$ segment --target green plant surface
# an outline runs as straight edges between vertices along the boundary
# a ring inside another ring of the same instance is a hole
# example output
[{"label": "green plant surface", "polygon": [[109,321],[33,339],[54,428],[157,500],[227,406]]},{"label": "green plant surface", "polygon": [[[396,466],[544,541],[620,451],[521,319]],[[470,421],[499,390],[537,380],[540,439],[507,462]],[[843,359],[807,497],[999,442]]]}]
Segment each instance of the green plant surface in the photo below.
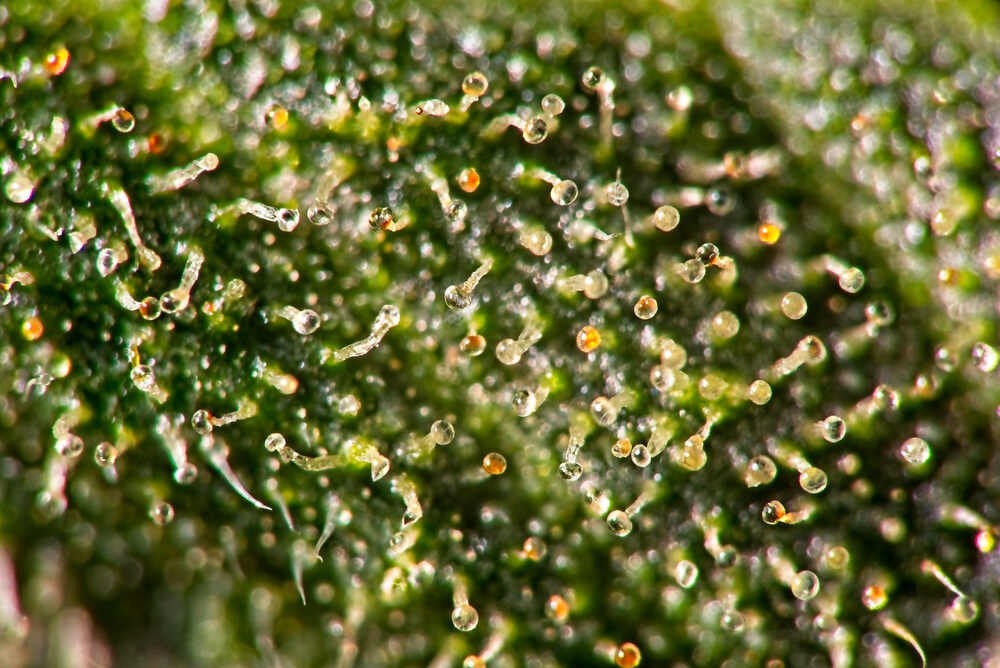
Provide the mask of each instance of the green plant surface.
[{"label": "green plant surface", "polygon": [[260,1],[26,2],[0,5],[0,653],[7,665],[633,666],[730,666],[999,666],[997,332],[1000,267],[1000,74],[996,7],[990,3],[664,2],[306,4]]}]

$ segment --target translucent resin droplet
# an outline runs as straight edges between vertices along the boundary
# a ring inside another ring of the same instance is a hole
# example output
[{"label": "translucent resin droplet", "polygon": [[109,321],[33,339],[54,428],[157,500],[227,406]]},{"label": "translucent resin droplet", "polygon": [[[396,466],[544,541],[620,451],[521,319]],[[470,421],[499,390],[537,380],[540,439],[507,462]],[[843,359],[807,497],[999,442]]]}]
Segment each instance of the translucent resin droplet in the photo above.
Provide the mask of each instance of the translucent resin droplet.
[{"label": "translucent resin droplet", "polygon": [[550,196],[553,202],[560,206],[567,206],[573,203],[577,198],[579,191],[576,183],[568,179],[564,179],[553,185],[550,192]]},{"label": "translucent resin droplet", "polygon": [[658,304],[654,297],[647,295],[642,295],[636,302],[633,309],[634,315],[641,320],[648,320],[655,316],[658,310]]},{"label": "translucent resin droplet", "polygon": [[773,525],[777,523],[787,514],[784,505],[779,501],[773,500],[764,505],[761,513],[762,519],[766,524]]},{"label": "translucent resin droplet", "polygon": [[804,570],[797,573],[794,577],[790,587],[793,594],[796,598],[804,601],[809,600],[815,597],[819,591],[820,587],[820,582],[818,576],[813,572],[809,570]]},{"label": "translucent resin droplet", "polygon": [[308,335],[314,333],[319,327],[321,323],[321,318],[316,312],[310,309],[302,309],[296,313],[292,320],[293,326],[297,333],[304,335]]},{"label": "translucent resin droplet", "polygon": [[111,119],[112,126],[119,132],[124,133],[129,133],[134,129],[135,123],[135,118],[132,113],[123,108],[119,108],[114,114]]},{"label": "translucent resin droplet", "polygon": [[811,494],[817,494],[825,490],[828,480],[827,475],[823,470],[816,467],[810,467],[800,473],[799,480],[800,485],[803,490]]},{"label": "translucent resin droplet", "polygon": [[154,504],[153,505],[150,510],[150,516],[156,524],[163,526],[171,522],[174,517],[174,509],[169,503],[161,501]]},{"label": "translucent resin droplet", "polygon": [[921,465],[928,461],[931,455],[929,444],[923,439],[916,436],[905,441],[900,448],[900,456],[907,462],[913,465]]},{"label": "translucent resin droplet", "polygon": [[453,625],[457,630],[465,632],[472,631],[478,625],[479,617],[478,613],[475,608],[467,604],[457,606],[453,609],[451,617]]},{"label": "translucent resin droplet", "polygon": [[629,534],[632,529],[632,522],[626,513],[620,510],[615,510],[607,515],[607,523],[612,532],[619,537],[623,537]]},{"label": "translucent resin droplet", "polygon": [[679,223],[680,217],[679,211],[674,207],[667,204],[656,209],[653,214],[652,219],[655,227],[659,230],[665,232],[671,231],[677,227]]},{"label": "translucent resin droplet", "polygon": [[749,487],[755,487],[769,483],[774,480],[777,474],[777,468],[773,460],[769,457],[765,455],[759,455],[752,458],[747,464],[744,473],[744,478],[745,484]]},{"label": "translucent resin droplet", "polygon": [[847,430],[846,422],[838,416],[829,416],[820,422],[820,429],[823,439],[831,443],[836,443],[843,439]]},{"label": "translucent resin droplet", "polygon": [[445,420],[437,420],[431,425],[430,434],[436,445],[446,445],[451,443],[455,436],[455,430],[452,424]]}]

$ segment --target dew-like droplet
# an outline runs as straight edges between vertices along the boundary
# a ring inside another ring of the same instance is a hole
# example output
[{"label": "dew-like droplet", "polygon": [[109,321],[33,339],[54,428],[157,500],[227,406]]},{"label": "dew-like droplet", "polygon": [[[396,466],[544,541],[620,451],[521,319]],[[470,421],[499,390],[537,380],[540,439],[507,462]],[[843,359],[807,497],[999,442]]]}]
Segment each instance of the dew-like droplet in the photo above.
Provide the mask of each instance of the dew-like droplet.
[{"label": "dew-like droplet", "polygon": [[84,450],[84,443],[81,437],[74,434],[67,434],[57,440],[54,447],[57,453],[66,458],[74,458],[79,456]]},{"label": "dew-like droplet", "polygon": [[386,475],[390,468],[390,463],[389,459],[381,455],[371,466],[371,476],[373,481],[377,481]]},{"label": "dew-like droplet", "polygon": [[781,235],[781,229],[777,224],[766,222],[760,225],[757,231],[759,240],[764,244],[771,245],[776,244]]},{"label": "dew-like droplet", "polygon": [[757,405],[763,405],[769,402],[772,396],[772,388],[767,382],[761,379],[757,379],[750,384],[747,390],[747,398],[753,403]]},{"label": "dew-like droplet", "polygon": [[606,397],[602,396],[598,396],[591,402],[590,409],[595,421],[602,426],[609,426],[614,423],[618,413],[618,408]]},{"label": "dew-like droplet", "polygon": [[376,319],[376,327],[385,327],[389,328],[397,326],[400,322],[401,318],[401,314],[397,306],[391,304],[382,306]]},{"label": "dew-like droplet", "polygon": [[655,316],[658,310],[658,303],[654,297],[647,295],[642,295],[636,302],[633,309],[634,315],[641,320],[648,320]]},{"label": "dew-like droplet", "polygon": [[820,587],[820,582],[818,576],[813,572],[809,570],[804,570],[799,572],[795,575],[791,584],[791,590],[794,596],[800,600],[806,601],[814,598],[819,591]]},{"label": "dew-like droplet", "polygon": [[535,395],[531,390],[524,389],[513,392],[512,399],[512,406],[516,414],[520,417],[526,417],[532,414],[536,408],[537,402]]},{"label": "dew-like droplet", "polygon": [[720,624],[723,629],[733,632],[738,632],[743,629],[745,621],[743,616],[740,612],[733,610],[728,610],[720,617]]},{"label": "dew-like droplet", "polygon": [[977,533],[974,540],[977,550],[982,553],[989,553],[993,551],[996,546],[996,537],[991,529],[985,529],[978,532]]},{"label": "dew-like droplet", "polygon": [[624,458],[630,455],[632,448],[632,443],[627,439],[623,438],[617,440],[612,447],[612,454],[617,458]]},{"label": "dew-like droplet", "polygon": [[807,363],[814,364],[820,362],[826,358],[827,354],[826,348],[820,339],[814,335],[807,335],[797,343],[797,350],[801,351],[805,354]]},{"label": "dew-like droplet", "polygon": [[586,274],[583,289],[584,295],[589,299],[597,299],[603,296],[607,293],[609,286],[609,282],[605,274],[599,269],[594,269]]},{"label": "dew-like droplet", "polygon": [[151,366],[144,364],[140,364],[132,368],[130,373],[130,377],[134,385],[142,392],[149,392],[153,390],[155,386],[155,375]]},{"label": "dew-like droplet", "polygon": [[461,87],[464,94],[475,97],[480,97],[487,92],[489,84],[487,77],[481,71],[475,71],[467,74],[463,79]]},{"label": "dew-like droplet", "polygon": [[864,606],[870,610],[878,610],[885,606],[888,598],[884,588],[877,585],[868,585],[862,592],[861,599]]},{"label": "dew-like droplet", "polygon": [[537,537],[531,536],[524,541],[522,548],[525,556],[532,561],[540,561],[545,555],[547,551],[547,547],[544,542],[544,541]]},{"label": "dew-like droplet", "polygon": [[707,455],[703,447],[693,447],[686,444],[685,446],[671,449],[671,460],[679,466],[689,471],[699,471],[707,464]]},{"label": "dew-like droplet", "polygon": [[868,303],[865,307],[865,314],[867,319],[872,323],[878,326],[884,326],[892,323],[895,317],[892,307],[887,301],[879,299]]},{"label": "dew-like droplet", "polygon": [[765,455],[757,455],[749,460],[744,471],[744,480],[746,485],[751,488],[770,483],[777,476],[777,468],[773,460],[769,457]]},{"label": "dew-like droplet", "polygon": [[991,373],[997,366],[1000,356],[995,348],[983,342],[977,342],[972,346],[971,353],[971,358],[977,369],[985,373]]},{"label": "dew-like droplet", "polygon": [[115,270],[119,263],[117,255],[111,248],[106,248],[101,250],[98,254],[96,265],[99,272],[102,276],[107,276]]},{"label": "dew-like droplet", "polygon": [[598,330],[588,324],[580,329],[576,336],[576,344],[579,350],[585,353],[593,352],[601,343],[601,336]]},{"label": "dew-like droplet", "polygon": [[211,421],[211,415],[206,409],[199,409],[194,412],[191,417],[191,426],[196,432],[202,435],[207,435],[212,433],[214,427]]},{"label": "dew-like droplet", "polygon": [[479,616],[475,608],[467,604],[454,607],[451,617],[453,624],[457,630],[467,632],[475,629],[478,624]]},{"label": "dew-like droplet", "polygon": [[463,223],[468,214],[468,206],[463,200],[453,199],[444,207],[444,214],[447,220],[452,223]]},{"label": "dew-like droplet", "polygon": [[736,565],[740,559],[739,553],[733,545],[722,545],[719,550],[715,555],[715,563],[722,568],[730,568]]},{"label": "dew-like droplet", "polygon": [[317,331],[321,323],[321,318],[316,312],[310,309],[302,309],[295,313],[292,319],[293,326],[297,333],[304,335],[309,335]]},{"label": "dew-like droplet", "polygon": [[820,422],[820,431],[823,439],[830,443],[836,443],[843,439],[846,434],[847,426],[844,420],[838,416],[832,415]]},{"label": "dew-like droplet", "polygon": [[553,242],[552,236],[543,228],[539,226],[530,226],[523,229],[519,236],[519,243],[536,256],[543,256],[549,253],[551,250]]},{"label": "dew-like droplet", "polygon": [[668,105],[676,111],[685,111],[690,108],[694,98],[693,93],[689,87],[682,85],[668,92],[665,99]]},{"label": "dew-like droplet", "polygon": [[525,123],[522,132],[522,136],[525,142],[532,145],[541,143],[545,140],[548,134],[548,123],[543,116],[536,115],[528,119]]},{"label": "dew-like droplet", "polygon": [[459,344],[459,351],[466,356],[473,357],[480,355],[485,351],[486,345],[486,339],[480,335],[476,334],[470,334],[463,338]]},{"label": "dew-like droplet", "polygon": [[853,294],[861,290],[865,282],[865,275],[861,270],[855,267],[850,267],[841,273],[838,279],[839,287],[846,292]]},{"label": "dew-like droplet", "polygon": [[168,503],[164,501],[160,501],[153,504],[149,512],[150,516],[157,525],[163,526],[171,522],[174,518],[175,513],[173,507]]},{"label": "dew-like droplet", "polygon": [[810,467],[800,473],[799,480],[800,487],[805,491],[811,494],[817,494],[825,490],[828,480],[827,475],[823,470],[816,467]]},{"label": "dew-like droplet", "polygon": [[579,191],[575,182],[568,179],[564,179],[553,185],[550,192],[550,196],[553,202],[560,206],[567,206],[573,203],[577,198]]},{"label": "dew-like droplet", "polygon": [[347,394],[339,399],[337,403],[337,409],[340,414],[344,416],[357,416],[361,408],[361,403],[357,396],[353,394]]},{"label": "dew-like droplet", "polygon": [[523,353],[522,349],[518,342],[509,338],[507,338],[500,341],[496,346],[495,353],[497,358],[501,363],[509,366],[519,362]]},{"label": "dew-like droplet", "polygon": [[720,253],[718,248],[715,244],[708,242],[699,246],[695,254],[696,259],[704,265],[709,266],[714,264],[718,260]]},{"label": "dew-like droplet", "polygon": [[931,455],[929,444],[924,439],[917,437],[913,437],[906,440],[900,448],[900,456],[907,462],[913,465],[919,466],[928,461]]},{"label": "dew-like droplet", "polygon": [[947,372],[953,371],[957,363],[956,352],[948,346],[942,345],[937,348],[935,352],[935,357],[934,361],[936,366],[941,370]]},{"label": "dew-like droplet", "polygon": [[418,115],[426,115],[438,117],[443,117],[449,113],[450,107],[444,101],[435,98],[427,100],[419,104],[414,108],[414,112]]},{"label": "dew-like droplet", "polygon": [[558,94],[549,93],[544,96],[541,101],[541,108],[544,114],[551,117],[560,115],[565,108],[565,102]]},{"label": "dew-like droplet", "polygon": [[682,368],[686,364],[687,358],[687,354],[685,349],[673,340],[669,339],[663,343],[660,355],[661,364],[667,368],[678,369]]},{"label": "dew-like droplet", "polygon": [[495,476],[503,474],[507,468],[507,463],[506,459],[502,454],[495,452],[491,452],[484,456],[482,463],[483,470],[487,473]]},{"label": "dew-like droplet", "polygon": [[710,324],[710,329],[712,336],[718,339],[730,339],[738,333],[740,326],[740,322],[738,317],[730,311],[722,311],[714,316]]},{"label": "dew-like droplet", "polygon": [[140,302],[139,310],[141,317],[147,320],[154,320],[160,316],[162,309],[159,301],[156,297],[148,296]]},{"label": "dew-like droplet", "polygon": [[369,226],[375,230],[386,230],[391,226],[394,220],[392,211],[387,207],[377,207],[371,211],[369,218]]},{"label": "dew-like droplet", "polygon": [[477,190],[481,182],[480,177],[476,169],[470,167],[462,170],[458,175],[457,182],[461,190],[467,193],[471,193]]},{"label": "dew-like droplet", "polygon": [[640,664],[641,660],[641,653],[638,647],[634,643],[626,642],[619,646],[615,654],[615,662],[618,668],[634,668]]},{"label": "dew-like droplet", "polygon": [[715,215],[722,216],[731,212],[735,206],[735,199],[727,190],[719,188],[712,188],[706,193],[705,200],[705,204],[709,211]]},{"label": "dew-like droplet", "polygon": [[678,585],[685,589],[690,588],[694,584],[698,577],[699,573],[697,566],[689,560],[684,559],[679,561],[673,569],[673,573]]},{"label": "dew-like droplet", "polygon": [[655,227],[659,230],[665,232],[670,232],[678,226],[680,218],[679,211],[674,207],[667,204],[656,209],[653,214],[652,219]]},{"label": "dew-like droplet", "polygon": [[282,208],[278,210],[278,216],[277,223],[280,230],[284,232],[291,232],[297,227],[300,217],[299,211],[296,209]]},{"label": "dew-like droplet", "polygon": [[280,433],[272,433],[266,437],[264,443],[265,449],[270,452],[276,452],[282,449],[286,446],[286,438]]},{"label": "dew-like droplet", "polygon": [[189,462],[184,462],[181,466],[175,469],[173,476],[176,483],[182,485],[187,485],[193,483],[196,479],[198,474],[198,470],[196,466]]},{"label": "dew-like droplet", "polygon": [[949,610],[957,622],[964,624],[968,624],[974,621],[978,617],[979,609],[978,603],[974,600],[966,596],[958,596],[953,600]]},{"label": "dew-like droplet", "polygon": [[451,443],[455,436],[455,430],[453,425],[446,420],[436,420],[431,426],[430,433],[431,437],[435,444],[440,445],[446,445]]},{"label": "dew-like droplet", "polygon": [[706,272],[704,264],[697,259],[693,258],[678,265],[678,274],[686,283],[697,284],[704,278]]},{"label": "dew-like droplet", "polygon": [[470,306],[473,300],[471,293],[465,291],[458,285],[450,285],[445,289],[444,296],[444,301],[447,307],[452,310],[461,310]]},{"label": "dew-like droplet", "polygon": [[651,455],[646,445],[638,444],[631,449],[631,461],[637,466],[641,468],[647,467],[651,462]]},{"label": "dew-like droplet", "polygon": [[22,322],[21,331],[23,337],[29,341],[35,341],[39,339],[44,332],[44,326],[40,318],[34,316],[26,319]]},{"label": "dew-like droplet", "polygon": [[95,463],[102,467],[108,467],[114,465],[119,453],[116,447],[109,442],[102,442],[95,448],[94,457]]},{"label": "dew-like droplet", "polygon": [[782,298],[780,306],[782,313],[788,318],[792,320],[798,320],[805,316],[808,308],[808,305],[804,297],[799,292],[788,292]]},{"label": "dew-like droplet", "polygon": [[838,545],[829,548],[824,555],[824,559],[827,566],[835,570],[840,570],[846,567],[849,559],[849,553],[847,549]]},{"label": "dew-like droplet", "polygon": [[560,474],[565,480],[574,481],[578,479],[582,474],[582,466],[576,462],[565,461],[560,464],[559,469]]},{"label": "dew-like droplet", "polygon": [[607,185],[605,189],[605,196],[609,204],[613,206],[620,207],[627,203],[629,196],[629,192],[626,186],[619,181],[615,181]]},{"label": "dew-like droplet", "polygon": [[605,78],[604,72],[599,67],[589,67],[583,74],[581,78],[581,82],[585,90],[592,91],[602,84]]},{"label": "dew-like droplet", "polygon": [[777,524],[786,514],[786,510],[783,504],[777,500],[771,500],[762,508],[761,516],[764,523],[771,525]]},{"label": "dew-like droplet", "polygon": [[557,595],[553,595],[546,601],[545,612],[547,617],[557,622],[562,622],[566,620],[570,610],[568,602],[561,596]]},{"label": "dew-like droplet", "polygon": [[273,129],[279,131],[283,130],[287,126],[289,119],[289,114],[286,108],[277,104],[272,104],[265,113],[265,122]]},{"label": "dew-like droplet", "polygon": [[45,57],[44,64],[45,68],[51,75],[56,76],[61,75],[66,69],[68,65],[70,57],[70,53],[65,47],[59,47]]},{"label": "dew-like droplet", "polygon": [[120,133],[129,133],[134,129],[135,123],[135,118],[133,114],[124,108],[119,108],[112,117],[111,122],[113,127]]},{"label": "dew-like droplet", "polygon": [[31,198],[34,191],[34,183],[24,174],[21,171],[15,170],[8,179],[5,185],[4,190],[6,196],[10,201],[18,204],[28,202]]},{"label": "dew-like droplet", "polygon": [[307,216],[310,222],[317,226],[325,226],[329,224],[333,221],[336,210],[334,206],[328,203],[315,203],[308,208],[307,212]]},{"label": "dew-like droplet", "polygon": [[706,400],[713,401],[719,399],[724,393],[728,385],[724,379],[715,374],[708,374],[700,379],[698,386],[699,395]]},{"label": "dew-like droplet", "polygon": [[674,369],[661,365],[657,365],[651,368],[649,376],[651,385],[660,392],[667,392],[675,386],[677,373]]},{"label": "dew-like droplet", "polygon": [[175,288],[164,293],[160,298],[160,303],[162,311],[169,314],[177,313],[187,307],[190,297],[188,292],[180,288]]},{"label": "dew-like droplet", "polygon": [[620,537],[624,537],[630,533],[632,529],[632,521],[624,511],[619,510],[615,510],[608,514],[606,521],[609,527],[614,534]]},{"label": "dew-like droplet", "polygon": [[[166,147],[166,140],[162,134],[155,132],[148,137],[147,144],[149,152],[154,155],[162,154]],[[210,169],[214,170],[215,166]]]}]

